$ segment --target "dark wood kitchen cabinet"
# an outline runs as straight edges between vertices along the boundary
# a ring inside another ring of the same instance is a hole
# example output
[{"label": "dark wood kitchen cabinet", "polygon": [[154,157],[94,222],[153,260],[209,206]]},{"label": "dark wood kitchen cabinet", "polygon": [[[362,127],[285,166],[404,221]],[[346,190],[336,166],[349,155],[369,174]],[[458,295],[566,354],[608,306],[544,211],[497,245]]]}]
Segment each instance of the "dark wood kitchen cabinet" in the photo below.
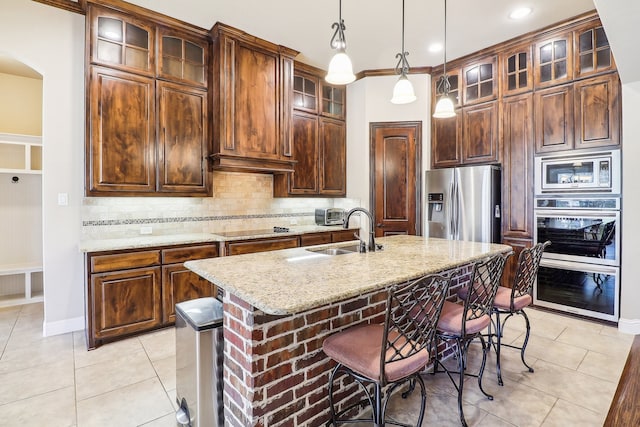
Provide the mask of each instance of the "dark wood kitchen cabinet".
[{"label": "dark wood kitchen cabinet", "polygon": [[533,88],[532,61],[532,49],[530,44],[526,43],[509,49],[500,54],[500,83],[502,96],[506,97],[523,93],[530,92]]},{"label": "dark wood kitchen cabinet", "polygon": [[492,101],[486,103],[462,108],[462,144],[463,164],[473,164],[498,162],[500,159],[498,134],[499,134],[498,123],[498,106],[497,101]]},{"label": "dark wood kitchen cabinet", "polygon": [[123,250],[87,253],[86,258],[87,283],[86,300],[87,307],[86,324],[87,345],[89,349],[96,348],[103,343],[172,324],[175,320],[175,304],[190,299],[208,296],[215,296],[215,286],[183,266],[185,261],[219,256],[217,244],[194,244],[152,248],[141,250]]},{"label": "dark wood kitchen cabinet", "polygon": [[549,88],[541,90],[537,90],[534,94],[535,123],[535,144],[537,153],[568,150],[573,148],[574,130],[573,91],[573,86],[569,84]]},{"label": "dark wood kitchen cabinet", "polygon": [[534,85],[536,89],[552,86],[569,82],[573,79],[573,42],[572,31],[558,33],[543,40],[538,41],[534,46]]},{"label": "dark wood kitchen cabinet", "polygon": [[[146,20],[91,3],[87,4],[87,96],[86,179],[85,192],[87,196],[208,196],[211,190],[207,159],[210,151],[208,140],[206,82],[200,74],[206,74],[208,39],[202,34],[185,35],[150,19]],[[160,57],[156,63],[156,49]]]},{"label": "dark wood kitchen cabinet", "polygon": [[276,250],[294,248],[300,246],[298,236],[277,236],[279,237],[229,241],[225,243],[225,255],[237,255]]},{"label": "dark wood kitchen cabinet", "polygon": [[463,105],[466,106],[496,99],[498,92],[497,56],[491,56],[489,57],[480,59],[465,66],[462,70],[463,96]]},{"label": "dark wood kitchen cabinet", "polygon": [[616,66],[606,33],[598,19],[587,23],[574,31],[575,48],[574,59],[575,64],[574,69],[576,79],[614,71],[616,70]]},{"label": "dark wood kitchen cabinet", "polygon": [[346,193],[346,154],[345,89],[322,83],[324,71],[304,64],[295,63],[293,98],[293,117],[292,158],[296,162],[293,173],[274,175],[274,197],[302,196],[344,197]]},{"label": "dark wood kitchen cabinet", "polygon": [[533,178],[534,139],[533,118],[533,97],[530,92],[516,96],[505,98],[502,105],[503,114],[502,119],[503,154],[502,169],[503,190],[502,201],[502,214],[503,236],[507,238],[533,239],[533,193],[534,189]]},{"label": "dark wood kitchen cabinet", "polygon": [[456,117],[440,119],[432,119],[431,163],[434,168],[451,167],[457,166],[462,164],[462,109],[456,109]]},{"label": "dark wood kitchen cabinet", "polygon": [[579,149],[585,148],[619,146],[621,138],[620,82],[617,72],[577,81],[573,84],[574,102],[574,129],[575,144],[574,148]]},{"label": "dark wood kitchen cabinet", "polygon": [[213,67],[211,75],[212,82],[210,86],[213,99],[213,152],[211,156],[214,169],[276,173],[293,171],[292,148],[292,106],[293,58],[298,52],[288,48],[268,42],[218,22],[211,31],[213,39]]}]

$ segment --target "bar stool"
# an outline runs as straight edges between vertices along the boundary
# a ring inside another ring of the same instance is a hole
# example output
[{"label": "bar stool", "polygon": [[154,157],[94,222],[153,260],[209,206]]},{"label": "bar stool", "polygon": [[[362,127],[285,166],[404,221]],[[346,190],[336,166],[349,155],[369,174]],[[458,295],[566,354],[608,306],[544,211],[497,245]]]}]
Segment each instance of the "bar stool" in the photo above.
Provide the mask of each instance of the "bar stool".
[{"label": "bar stool", "polygon": [[[498,288],[492,311],[495,316],[495,322],[497,342],[496,350],[498,383],[502,386],[503,382],[501,374],[501,345],[521,350],[521,360],[532,374],[535,370],[525,362],[525,353],[530,334],[530,322],[524,308],[532,303],[532,292],[543,251],[551,242],[547,241],[524,249],[520,253],[517,268],[511,289],[502,286]],[[522,347],[501,343],[505,322],[514,315],[521,315],[525,318],[526,334]],[[507,315],[501,323],[500,319],[501,313]]]},{"label": "bar stool", "polygon": [[[439,275],[429,275],[407,284],[394,286],[389,290],[384,324],[368,324],[353,326],[329,336],[323,343],[324,353],[338,363],[329,377],[329,401],[333,426],[343,423],[372,422],[376,426],[383,426],[386,422],[398,425],[409,426],[392,420],[385,420],[385,414],[388,402],[394,390],[405,382],[413,386],[414,381],[420,385],[421,393],[421,407],[417,426],[421,426],[426,404],[426,392],[423,380],[418,373],[431,361],[431,346],[434,341],[438,319],[449,288],[450,279]],[[334,406],[334,381],[338,373],[343,373],[353,378],[359,385],[365,396],[360,402],[349,406],[336,413]],[[339,419],[347,412],[361,404],[369,404],[372,409],[372,419]],[[373,396],[367,386],[373,383]],[[382,388],[391,385],[384,393]]]},{"label": "bar stool", "polygon": [[[506,260],[513,252],[506,254],[498,254],[474,264],[471,281],[462,304],[445,301],[437,326],[436,341],[436,350],[438,340],[455,341],[455,354],[458,364],[458,371],[452,372],[441,363],[437,355],[437,349],[433,373],[438,373],[438,366],[443,368],[456,388],[458,395],[458,408],[461,425],[467,426],[462,405],[463,388],[465,375],[477,377],[480,390],[489,400],[493,400],[493,396],[485,392],[482,386],[482,378],[486,362],[487,353],[490,347],[481,333],[491,324],[491,312]],[[470,343],[476,338],[480,339],[483,351],[482,363],[478,375],[465,373],[467,352]],[[454,380],[454,374],[458,374],[458,380]]]}]

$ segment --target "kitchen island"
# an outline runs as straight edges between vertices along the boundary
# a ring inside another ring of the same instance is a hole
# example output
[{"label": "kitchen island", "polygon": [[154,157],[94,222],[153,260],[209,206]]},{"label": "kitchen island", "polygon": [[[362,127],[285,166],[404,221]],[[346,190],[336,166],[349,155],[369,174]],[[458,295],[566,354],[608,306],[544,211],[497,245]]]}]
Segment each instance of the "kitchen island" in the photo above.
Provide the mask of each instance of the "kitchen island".
[{"label": "kitchen island", "polygon": [[[332,362],[322,353],[322,342],[329,335],[351,325],[363,322],[380,322],[384,317],[387,288],[432,273],[460,269],[460,274],[452,286],[451,293],[469,281],[472,262],[494,254],[507,252],[512,249],[507,245],[453,241],[399,235],[377,239],[385,248],[377,252],[327,255],[312,250],[321,248],[299,248],[186,262],[185,266],[210,281],[223,291],[224,317],[224,389],[225,425],[320,425],[328,420],[327,381]],[[354,399],[355,383],[340,387],[342,403],[349,403]]]}]

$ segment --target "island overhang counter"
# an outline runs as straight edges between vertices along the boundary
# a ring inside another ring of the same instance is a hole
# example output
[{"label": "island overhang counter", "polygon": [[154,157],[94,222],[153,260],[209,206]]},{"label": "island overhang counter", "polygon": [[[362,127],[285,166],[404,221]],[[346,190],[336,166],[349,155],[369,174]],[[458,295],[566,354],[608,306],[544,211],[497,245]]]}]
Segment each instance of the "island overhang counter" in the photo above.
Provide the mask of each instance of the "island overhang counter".
[{"label": "island overhang counter", "polygon": [[[365,322],[379,322],[383,321],[388,287],[430,274],[458,269],[460,273],[452,285],[451,294],[470,280],[470,263],[492,255],[511,251],[511,247],[498,244],[431,239],[418,236],[397,235],[378,239],[385,249],[375,252],[328,255],[313,252],[313,248],[298,248],[185,262],[185,266],[216,285],[220,291],[224,307],[224,357],[223,368],[225,425],[321,425],[328,420],[327,380],[332,364],[322,351],[322,342],[328,335],[355,324]],[[343,405],[353,401],[356,384],[344,384]],[[344,243],[324,246],[338,247],[350,244]]]}]

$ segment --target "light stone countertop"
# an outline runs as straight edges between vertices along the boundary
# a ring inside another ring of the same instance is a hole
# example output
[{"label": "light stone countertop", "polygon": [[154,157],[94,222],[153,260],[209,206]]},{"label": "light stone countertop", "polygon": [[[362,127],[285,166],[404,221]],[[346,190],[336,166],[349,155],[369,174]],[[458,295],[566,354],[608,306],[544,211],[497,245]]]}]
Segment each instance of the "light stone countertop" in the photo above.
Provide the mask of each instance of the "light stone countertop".
[{"label": "light stone countertop", "polygon": [[[376,239],[378,243],[384,244],[384,250],[362,254],[354,253],[333,256],[317,254],[304,248],[297,248],[217,258],[213,258],[186,262],[185,266],[206,279],[268,314],[283,315],[297,313],[420,277],[424,275],[454,268],[494,254],[512,251],[508,245],[445,240],[415,236],[398,235]],[[315,246],[311,248],[348,246],[352,243]]]},{"label": "light stone countertop", "polygon": [[288,227],[290,231],[276,233],[266,229],[260,230],[233,231],[233,236],[211,233],[194,233],[159,235],[144,235],[122,238],[90,239],[84,240],[79,243],[79,248],[80,252],[94,252],[145,248],[159,246],[175,245],[195,243],[218,242],[286,236],[290,236],[318,232],[336,231],[344,229],[340,226],[320,226],[311,225],[307,226],[292,226]]}]

